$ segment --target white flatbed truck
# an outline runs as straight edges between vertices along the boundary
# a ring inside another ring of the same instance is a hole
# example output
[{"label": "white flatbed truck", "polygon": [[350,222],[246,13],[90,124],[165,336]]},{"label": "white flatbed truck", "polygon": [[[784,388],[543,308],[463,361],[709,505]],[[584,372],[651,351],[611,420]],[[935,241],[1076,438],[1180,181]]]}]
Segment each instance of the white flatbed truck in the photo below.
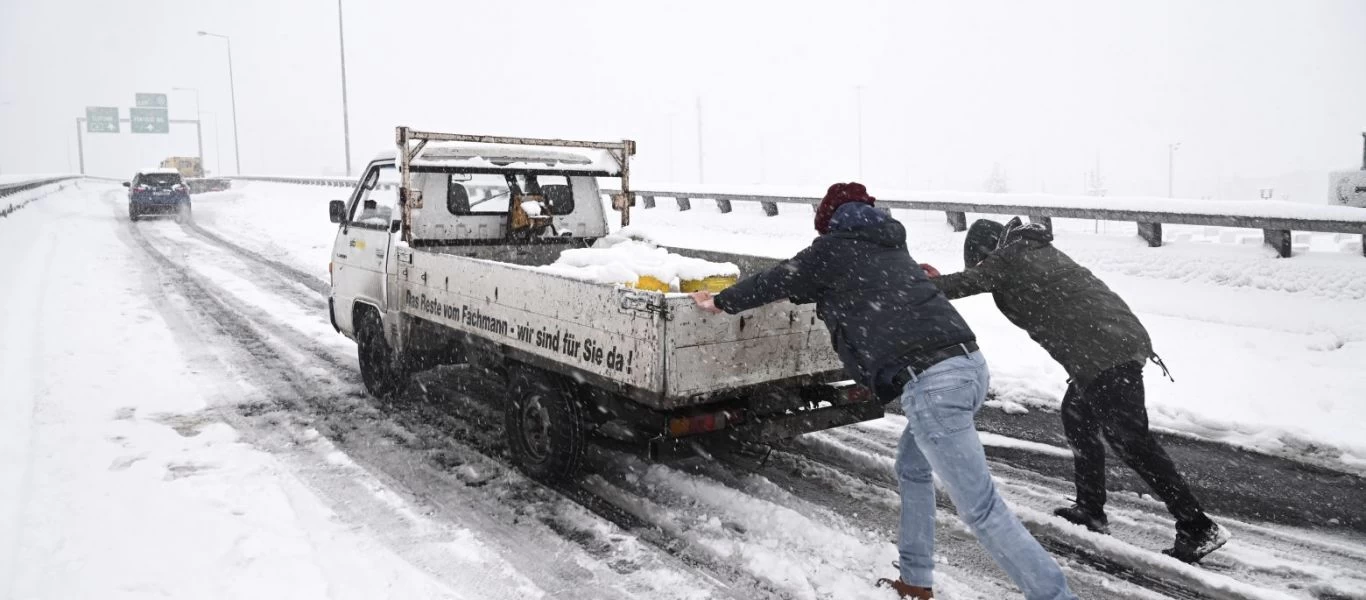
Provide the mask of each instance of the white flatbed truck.
[{"label": "white flatbed truck", "polygon": [[[594,438],[630,445],[651,458],[673,455],[699,441],[769,443],[803,433],[881,417],[884,408],[866,389],[845,381],[825,328],[810,305],[775,304],[738,316],[705,314],[685,294],[668,294],[566,277],[536,269],[553,262],[564,249],[587,247],[610,232],[597,178],[619,178],[621,192],[611,199],[625,226],[635,199],[629,188],[629,162],[635,151],[634,142],[590,142],[432,133],[396,128],[396,150],[371,161],[349,200],[330,203],[330,219],[339,225],[333,251],[329,308],[334,328],[357,342],[361,375],[369,392],[382,397],[401,392],[411,374],[442,364],[467,363],[507,379],[503,409],[512,458],[523,470],[543,480],[574,476],[587,446]],[[773,262],[744,256],[703,252],[708,260],[731,260],[744,268]]]}]

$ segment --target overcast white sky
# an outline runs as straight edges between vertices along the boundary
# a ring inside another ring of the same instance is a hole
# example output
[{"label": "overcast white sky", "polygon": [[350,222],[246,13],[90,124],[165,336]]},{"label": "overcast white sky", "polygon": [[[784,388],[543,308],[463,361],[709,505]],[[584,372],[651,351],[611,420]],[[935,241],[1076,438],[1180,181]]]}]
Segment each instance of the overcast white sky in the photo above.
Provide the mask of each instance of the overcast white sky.
[{"label": "overcast white sky", "polygon": [[[395,124],[458,132],[637,139],[640,180],[697,182],[697,101],[702,103],[706,182],[800,184],[859,179],[856,87],[863,86],[863,179],[873,188],[979,189],[995,162],[1004,166],[1015,190],[1077,193],[1098,156],[1112,194],[1166,194],[1168,143],[1182,142],[1175,159],[1178,196],[1214,195],[1233,178],[1294,177],[1325,184],[1327,170],[1358,167],[1366,118],[1366,0],[841,2],[419,1],[344,0],[354,166],[391,144]],[[195,96],[171,87],[198,87],[205,118],[205,154],[209,169],[234,172],[226,51],[222,40],[195,36],[199,28],[231,36],[235,64],[242,172],[261,174],[337,173],[344,170],[335,0],[134,1],[0,0],[0,104],[0,172],[50,172],[76,169],[75,119],[89,105],[131,106],[135,92],[171,92],[171,118],[193,118]],[[114,176],[196,150],[191,127],[163,136],[132,135],[85,135],[87,172]]]}]

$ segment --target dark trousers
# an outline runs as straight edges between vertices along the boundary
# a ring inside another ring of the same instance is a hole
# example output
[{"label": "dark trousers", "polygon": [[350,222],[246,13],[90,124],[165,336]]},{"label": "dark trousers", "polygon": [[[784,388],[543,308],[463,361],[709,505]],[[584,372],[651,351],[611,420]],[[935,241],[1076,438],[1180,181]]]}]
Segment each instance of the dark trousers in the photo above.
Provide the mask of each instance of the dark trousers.
[{"label": "dark trousers", "polygon": [[1119,458],[1139,475],[1165,504],[1177,521],[1178,530],[1199,530],[1211,522],[1172,461],[1150,431],[1146,409],[1142,362],[1134,361],[1106,370],[1083,389],[1074,382],[1068,389],[1062,403],[1062,416],[1065,434],[1074,453],[1077,500],[1080,507],[1095,514],[1101,514],[1106,501],[1105,449],[1101,439],[1102,434]]}]

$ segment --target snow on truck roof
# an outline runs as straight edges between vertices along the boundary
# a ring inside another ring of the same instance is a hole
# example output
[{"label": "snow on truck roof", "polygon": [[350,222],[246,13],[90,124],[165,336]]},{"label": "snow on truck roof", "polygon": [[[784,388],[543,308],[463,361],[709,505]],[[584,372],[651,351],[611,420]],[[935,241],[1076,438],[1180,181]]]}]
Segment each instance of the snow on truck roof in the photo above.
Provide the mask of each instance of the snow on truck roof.
[{"label": "snow on truck roof", "polygon": [[[608,150],[588,148],[573,148],[526,145],[514,145],[462,142],[431,141],[427,144],[410,163],[413,168],[458,169],[526,169],[556,171],[597,173],[613,176],[620,174],[621,168]],[[396,150],[389,150],[379,154],[376,160],[397,159]]]},{"label": "snow on truck roof", "polygon": [[141,169],[136,174],[180,174],[180,171],[174,168],[168,168],[159,167],[155,168]]}]

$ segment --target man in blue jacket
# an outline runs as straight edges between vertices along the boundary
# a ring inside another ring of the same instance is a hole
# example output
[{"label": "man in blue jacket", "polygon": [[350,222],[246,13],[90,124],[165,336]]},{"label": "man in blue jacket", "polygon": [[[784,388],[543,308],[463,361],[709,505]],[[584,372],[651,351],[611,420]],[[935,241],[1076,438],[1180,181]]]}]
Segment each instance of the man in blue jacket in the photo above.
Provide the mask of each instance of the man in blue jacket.
[{"label": "man in blue jacket", "polygon": [[797,303],[815,302],[848,375],[875,391],[885,401],[899,398],[908,422],[899,444],[896,468],[902,503],[899,541],[900,578],[886,581],[904,598],[932,599],[935,495],[932,474],[938,474],[963,519],[989,553],[1030,600],[1075,599],[1060,569],[1001,499],[992,481],[973,419],[985,399],[990,374],[969,327],[908,252],[905,227],[874,207],[875,200],[860,183],[833,184],[816,211],[815,226],[821,236],[793,258],[745,279],[717,295],[699,291],[693,298],[704,311],[733,314],[784,299]]}]

